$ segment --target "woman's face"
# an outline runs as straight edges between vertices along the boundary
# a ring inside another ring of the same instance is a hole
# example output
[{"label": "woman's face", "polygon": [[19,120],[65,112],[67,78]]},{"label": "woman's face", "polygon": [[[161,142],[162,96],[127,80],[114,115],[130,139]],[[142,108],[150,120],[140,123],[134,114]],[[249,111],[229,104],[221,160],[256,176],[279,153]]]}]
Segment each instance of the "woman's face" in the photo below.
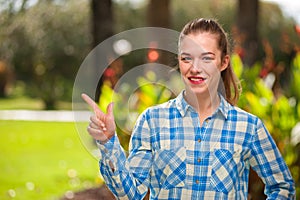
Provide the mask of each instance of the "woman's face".
[{"label": "woman's face", "polygon": [[184,36],[180,43],[179,50],[179,66],[181,74],[187,90],[192,92],[197,95],[200,94],[207,94],[212,95],[217,93],[218,85],[221,77],[221,73],[228,65],[229,61],[229,57],[227,54],[221,61],[221,51],[218,47],[218,39],[217,35],[206,32],[191,34]]}]

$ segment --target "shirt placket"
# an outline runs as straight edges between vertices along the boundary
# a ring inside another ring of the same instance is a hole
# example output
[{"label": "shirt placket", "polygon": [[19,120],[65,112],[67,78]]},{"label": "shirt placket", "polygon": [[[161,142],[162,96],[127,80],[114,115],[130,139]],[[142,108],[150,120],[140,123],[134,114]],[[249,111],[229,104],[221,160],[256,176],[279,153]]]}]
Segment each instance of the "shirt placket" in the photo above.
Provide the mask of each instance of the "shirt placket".
[{"label": "shirt placket", "polygon": [[[211,172],[210,161],[210,147],[215,144],[208,139],[212,136],[215,119],[211,117],[207,118],[203,123],[201,127],[200,123],[200,119],[198,113],[190,106],[186,111],[185,115],[185,119],[182,124],[183,124],[185,132],[184,134],[186,139],[190,140],[190,142],[185,142],[187,150],[187,175],[186,184],[187,188],[191,191],[191,195],[192,199],[198,199],[203,196],[206,192],[211,190],[210,185],[210,176]],[[214,139],[216,136],[213,134]],[[218,135],[220,133],[215,133]]]},{"label": "shirt placket", "polygon": [[203,157],[206,153],[207,152],[202,152],[202,145],[205,134],[208,127],[209,121],[209,119],[205,120],[201,127],[198,113],[194,112],[193,112],[191,116],[193,121],[194,130],[195,138],[194,155],[194,159],[193,163],[194,165],[194,169],[193,188],[197,188],[197,191],[205,190],[206,185],[207,181],[207,171],[207,162]]}]

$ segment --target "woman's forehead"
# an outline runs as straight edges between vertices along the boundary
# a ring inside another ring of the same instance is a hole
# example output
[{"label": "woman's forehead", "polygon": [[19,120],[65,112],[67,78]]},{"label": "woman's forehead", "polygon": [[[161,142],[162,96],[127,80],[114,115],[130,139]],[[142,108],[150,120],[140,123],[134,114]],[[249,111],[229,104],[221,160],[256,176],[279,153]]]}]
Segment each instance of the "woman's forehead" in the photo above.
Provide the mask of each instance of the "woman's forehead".
[{"label": "woman's forehead", "polygon": [[195,32],[197,33],[193,33],[186,35],[181,36],[181,38],[180,42],[182,43],[184,41],[192,42],[197,43],[202,40],[210,40],[210,42],[215,41],[215,43],[217,43],[219,39],[218,35],[216,34],[215,34],[208,32]]},{"label": "woman's forehead", "polygon": [[206,33],[202,33],[200,34],[191,34],[187,35],[181,39],[179,47],[179,53],[185,52],[186,53],[197,53],[210,52],[214,52],[218,50],[218,39],[215,34]]}]

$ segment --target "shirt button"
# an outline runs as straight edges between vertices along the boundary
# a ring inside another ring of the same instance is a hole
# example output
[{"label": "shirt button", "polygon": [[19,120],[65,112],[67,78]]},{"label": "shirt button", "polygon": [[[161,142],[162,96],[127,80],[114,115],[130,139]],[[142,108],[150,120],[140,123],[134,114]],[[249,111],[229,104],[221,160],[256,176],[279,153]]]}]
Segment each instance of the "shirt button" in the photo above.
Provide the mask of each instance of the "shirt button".
[{"label": "shirt button", "polygon": [[197,162],[200,163],[201,159],[199,158],[198,157]]},{"label": "shirt button", "polygon": [[196,184],[199,184],[199,180],[196,180]]},{"label": "shirt button", "polygon": [[210,120],[211,119],[206,119],[205,121],[207,124]]},{"label": "shirt button", "polygon": [[199,144],[201,141],[201,139],[198,139]]}]

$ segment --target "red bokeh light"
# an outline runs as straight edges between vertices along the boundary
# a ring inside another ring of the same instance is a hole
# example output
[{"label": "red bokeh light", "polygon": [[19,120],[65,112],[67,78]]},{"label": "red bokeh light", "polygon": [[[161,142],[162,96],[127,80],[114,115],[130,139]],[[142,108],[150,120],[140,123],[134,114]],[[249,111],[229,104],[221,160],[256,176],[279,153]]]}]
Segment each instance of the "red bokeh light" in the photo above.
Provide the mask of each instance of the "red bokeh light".
[{"label": "red bokeh light", "polygon": [[150,50],[148,53],[148,60],[151,62],[157,61],[159,57],[159,55],[158,51],[154,50]]},{"label": "red bokeh light", "polygon": [[300,25],[296,25],[294,26],[296,33],[300,35]]}]

